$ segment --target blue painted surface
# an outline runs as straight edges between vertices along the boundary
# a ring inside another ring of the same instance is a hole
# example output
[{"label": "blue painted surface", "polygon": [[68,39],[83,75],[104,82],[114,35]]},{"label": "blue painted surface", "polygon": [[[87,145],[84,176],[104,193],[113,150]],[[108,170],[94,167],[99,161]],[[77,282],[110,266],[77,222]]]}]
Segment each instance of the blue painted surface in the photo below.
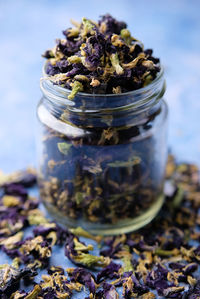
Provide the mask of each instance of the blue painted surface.
[{"label": "blue painted surface", "polygon": [[[166,99],[168,103],[170,112],[169,127],[169,145],[173,152],[182,160],[200,163],[200,37],[200,1],[178,0],[161,1],[157,0],[145,1],[125,0],[121,1],[111,0],[92,1],[68,0],[53,1],[47,0],[40,1],[12,0],[0,0],[0,140],[0,169],[7,172],[26,167],[28,165],[35,165],[36,159],[35,143],[36,119],[36,106],[41,94],[39,87],[39,81],[43,60],[40,55],[48,48],[53,46],[55,38],[62,36],[61,31],[69,26],[70,17],[79,21],[83,15],[96,20],[99,15],[109,12],[117,18],[127,22],[133,35],[144,42],[145,47],[152,47],[156,56],[160,57],[165,68],[167,85]],[[59,262],[59,255],[58,250],[54,258]],[[4,263],[6,258],[2,256]]]}]

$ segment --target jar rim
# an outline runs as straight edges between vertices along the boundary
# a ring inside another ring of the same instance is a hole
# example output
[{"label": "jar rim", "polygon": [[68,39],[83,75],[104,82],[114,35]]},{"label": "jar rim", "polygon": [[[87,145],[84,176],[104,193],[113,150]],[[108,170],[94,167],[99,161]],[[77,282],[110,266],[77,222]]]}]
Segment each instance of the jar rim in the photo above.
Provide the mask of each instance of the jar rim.
[{"label": "jar rim", "polygon": [[[139,93],[144,93],[153,87],[162,77],[164,73],[164,69],[163,65],[160,65],[160,70],[157,75],[156,78],[147,85],[138,89],[130,91],[117,94],[102,94],[94,93],[78,92],[76,96],[83,97],[91,98],[96,97],[106,97],[113,98],[121,96],[133,96],[138,94]],[[71,90],[67,88],[63,87],[53,83],[48,77],[48,76],[45,71],[47,64],[47,60],[42,67],[42,72],[43,76],[41,79],[41,80],[45,80],[47,84],[48,84],[50,88],[52,87],[57,91],[67,95],[71,93]],[[75,99],[71,100],[74,101],[74,100]]]},{"label": "jar rim", "polygon": [[65,109],[76,112],[84,113],[88,112],[89,113],[104,111],[106,113],[111,113],[111,111],[128,110],[140,110],[140,111],[148,109],[156,104],[162,97],[165,91],[164,68],[161,66],[160,72],[159,72],[154,80],[146,86],[136,90],[130,91],[125,93],[113,94],[93,94],[81,92],[77,93],[74,99],[68,99],[68,95],[72,92],[68,89],[55,84],[51,81],[49,77],[46,77],[45,68],[48,64],[46,62],[43,67],[43,73],[44,77],[40,81],[40,87],[42,91],[44,96],[48,101],[54,108],[57,106],[61,106]]}]

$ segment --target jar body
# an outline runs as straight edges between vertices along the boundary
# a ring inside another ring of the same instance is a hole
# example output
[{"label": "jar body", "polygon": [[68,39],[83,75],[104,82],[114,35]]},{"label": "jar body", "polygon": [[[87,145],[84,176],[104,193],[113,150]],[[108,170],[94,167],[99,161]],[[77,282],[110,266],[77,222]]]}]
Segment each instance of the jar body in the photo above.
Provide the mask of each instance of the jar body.
[{"label": "jar body", "polygon": [[152,220],[159,210],[163,202],[163,186],[167,153],[166,137],[167,121],[167,106],[163,99],[159,99],[159,103],[144,111],[132,111],[123,113],[123,117],[95,113],[89,116],[85,112],[77,114],[65,110],[61,107],[54,114],[49,107],[45,95],[38,105],[38,116],[40,124],[39,153],[39,167],[38,172],[40,191],[40,195],[47,208],[57,220],[73,227],[80,226],[93,233],[108,235],[127,232],[137,229]]}]

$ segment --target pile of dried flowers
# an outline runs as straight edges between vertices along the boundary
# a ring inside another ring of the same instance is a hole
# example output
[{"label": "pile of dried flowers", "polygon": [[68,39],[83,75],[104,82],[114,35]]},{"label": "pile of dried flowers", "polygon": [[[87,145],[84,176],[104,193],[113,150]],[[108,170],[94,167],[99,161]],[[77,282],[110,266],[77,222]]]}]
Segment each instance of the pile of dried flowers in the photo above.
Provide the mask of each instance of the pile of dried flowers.
[{"label": "pile of dried flowers", "polygon": [[152,56],[153,51],[149,49],[144,50],[144,46],[140,41],[133,37],[127,27],[126,23],[118,21],[108,14],[102,16],[98,23],[85,18],[79,23],[72,21],[74,28],[70,28],[63,31],[65,38],[56,40],[56,46],[52,49],[47,51],[42,55],[47,59],[47,63],[45,69],[46,74],[51,81],[65,88],[72,90],[68,98],[73,99],[77,92],[82,91],[87,93],[104,94],[115,94],[135,90],[147,85],[154,79],[160,70],[159,59]]},{"label": "pile of dried flowers", "polygon": [[[39,298],[77,298],[77,292],[82,292],[83,298],[94,299],[104,298],[108,299],[113,298],[139,298],[143,299],[158,298],[200,298],[199,264],[200,260],[200,234],[199,230],[200,220],[199,210],[200,194],[199,171],[195,165],[187,164],[176,164],[174,158],[170,156],[167,164],[166,185],[166,202],[161,211],[154,221],[139,231],[129,234],[103,238],[99,236],[94,236],[80,228],[68,230],[47,219],[41,211],[38,200],[29,195],[28,188],[33,186],[36,182],[35,172],[31,169],[8,176],[0,174],[0,249],[14,260],[9,264],[0,265],[0,297],[13,299],[24,298],[28,299]],[[51,263],[52,250],[57,246],[63,247],[63,262],[62,267]],[[99,255],[92,254],[93,246],[87,239],[97,242],[99,250]],[[64,255],[74,264],[73,268],[64,269]],[[41,269],[46,269],[47,273],[42,275],[40,283],[34,282]],[[29,226],[32,234],[28,237],[23,236]],[[30,291],[26,291],[25,285],[29,285]]]}]

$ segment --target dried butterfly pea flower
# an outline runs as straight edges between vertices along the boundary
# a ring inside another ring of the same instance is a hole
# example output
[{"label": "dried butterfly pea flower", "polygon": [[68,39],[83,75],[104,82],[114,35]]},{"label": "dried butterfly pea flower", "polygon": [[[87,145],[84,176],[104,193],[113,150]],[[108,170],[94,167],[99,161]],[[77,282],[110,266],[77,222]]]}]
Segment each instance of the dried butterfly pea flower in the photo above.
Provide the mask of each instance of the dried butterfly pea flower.
[{"label": "dried butterfly pea flower", "polygon": [[86,231],[82,228],[80,227],[76,227],[78,228],[73,228],[69,229],[70,232],[75,235],[79,237],[81,236],[87,238],[94,240],[98,243],[102,240],[102,237],[100,236],[95,236]]},{"label": "dried butterfly pea flower", "polygon": [[[0,214],[0,237],[6,237],[10,236],[19,231],[24,227],[28,226],[27,225],[26,217],[22,216],[17,213],[19,211],[13,210],[12,211],[2,208]],[[2,214],[3,212],[4,216],[1,217],[1,212]],[[5,215],[5,211],[7,214]]]},{"label": "dried butterfly pea flower", "polygon": [[83,87],[82,83],[78,82],[80,81],[74,81],[76,82],[72,83],[72,90],[71,94],[67,97],[71,100],[75,97],[76,93],[80,92],[78,91],[83,91]]},{"label": "dried butterfly pea flower", "polygon": [[113,54],[115,53],[111,54],[110,58],[111,62],[112,65],[118,75],[122,75],[124,72],[123,68],[120,66],[119,57],[118,59],[118,55],[117,53]]},{"label": "dried butterfly pea flower", "polygon": [[35,169],[31,168],[27,168],[27,170],[14,172],[10,175],[6,175],[2,173],[0,176],[0,186],[11,184],[17,184],[21,185],[25,187],[29,187],[33,186],[36,182],[36,173]]},{"label": "dried butterfly pea flower", "polygon": [[41,291],[43,298],[53,298],[49,296],[52,296],[56,298],[66,298],[71,297],[72,293],[73,290],[80,291],[82,287],[81,284],[77,283],[70,282],[67,277],[57,272],[56,272],[51,275],[42,275],[42,280],[40,284],[41,290],[43,291]]},{"label": "dried butterfly pea flower", "polygon": [[85,286],[89,289],[90,294],[95,294],[97,286],[95,282],[95,277],[88,271],[82,268],[69,268],[68,267],[67,272],[70,277],[71,282],[77,282]]},{"label": "dried butterfly pea flower", "polygon": [[14,205],[14,207],[19,205],[20,203],[20,201],[18,197],[9,195],[4,195],[2,198],[2,202],[4,206],[9,207],[13,207]]},{"label": "dried butterfly pea flower", "polygon": [[140,282],[136,277],[132,271],[128,271],[130,272],[125,272],[122,277],[123,287],[123,294],[125,298],[128,298],[135,295],[136,296],[142,295],[143,294],[149,291],[149,288],[146,286],[140,283]]},{"label": "dried butterfly pea flower", "polygon": [[61,142],[63,143],[59,143],[57,144],[59,151],[65,155],[68,154],[69,151],[72,145],[73,144],[67,144],[69,143]]},{"label": "dried butterfly pea flower", "polygon": [[93,246],[91,245],[86,245],[82,242],[80,242],[78,238],[73,235],[69,235],[69,236],[66,240],[65,251],[65,255],[73,262],[78,265],[82,265],[89,268],[98,267],[103,267],[109,264],[110,260],[109,258],[106,258],[102,256],[98,256],[92,255],[88,253],[89,251],[93,250]]},{"label": "dried butterfly pea flower", "polygon": [[[41,267],[48,265],[48,262],[51,255],[51,247],[49,243],[45,240],[44,240],[42,236],[38,236],[34,238],[29,238],[25,239],[18,249],[19,255],[21,261],[27,264],[31,267],[35,267],[36,264]],[[35,261],[39,261],[35,263],[37,264],[34,263]]]},{"label": "dried butterfly pea flower", "polygon": [[50,274],[50,275],[57,272],[61,275],[64,275],[64,269],[62,267],[58,266],[51,266],[48,270],[48,274]]},{"label": "dried butterfly pea flower", "polygon": [[[28,196],[27,195],[27,190],[23,189],[22,185],[15,185],[14,189],[12,183],[12,188],[11,190],[8,186],[4,191],[4,195],[0,200],[1,205],[0,212],[0,236],[3,236],[2,237],[11,235],[15,233],[21,229],[26,227],[27,225],[28,227],[28,214],[31,210],[36,208],[38,206],[38,202],[35,198]],[[18,186],[17,188],[16,190],[16,186]]]},{"label": "dried butterfly pea flower", "polygon": [[37,299],[41,298],[37,295],[40,295],[42,290],[40,286],[41,285],[36,284],[34,287],[34,289],[28,293],[25,297],[25,299],[32,299],[39,298]]},{"label": "dried butterfly pea flower", "polygon": [[184,294],[182,298],[185,299],[195,299],[200,297],[200,282],[199,279],[195,285],[190,287],[188,291]]},{"label": "dried butterfly pea flower", "polygon": [[152,299],[156,298],[155,294],[151,292],[147,292],[149,293],[146,293],[138,297],[140,299]]},{"label": "dried butterfly pea flower", "polygon": [[45,217],[43,213],[38,209],[33,209],[27,212],[28,216],[27,214],[28,218],[27,216],[30,225],[36,225],[48,223],[48,221]]},{"label": "dried butterfly pea flower", "polygon": [[101,18],[99,22],[100,30],[104,34],[108,34],[113,33],[120,34],[121,30],[127,27],[126,23],[120,21],[120,22],[113,18],[110,14],[106,14],[106,15],[101,16]]},{"label": "dried butterfly pea flower", "polygon": [[[68,29],[64,31],[65,39],[57,39],[57,45],[52,50],[48,50],[42,55],[47,59],[47,63],[45,71],[51,81],[57,84],[72,90],[69,99],[73,99],[78,91],[84,91],[90,93],[119,93],[137,89],[150,83],[156,76],[159,71],[159,59],[152,57],[152,50],[148,49],[144,51],[143,46],[138,40],[132,37],[124,22],[119,22],[108,14],[101,18],[98,24],[83,17],[81,24],[77,27]],[[128,76],[124,73],[127,69],[131,71],[129,85],[124,79]],[[81,80],[86,75],[87,80]],[[71,78],[70,82],[67,78]]]},{"label": "dried butterfly pea flower", "polygon": [[110,237],[104,238],[104,244],[106,248],[104,250],[104,246],[103,249],[99,252],[104,256],[108,256],[112,258],[114,258],[118,252],[122,249],[127,239],[126,235],[124,234],[122,235],[117,236],[113,237]]},{"label": "dried butterfly pea flower", "polygon": [[16,290],[19,285],[20,280],[26,277],[27,276],[31,277],[36,275],[36,272],[28,268],[20,269],[14,268],[13,266],[6,264],[2,265],[0,265],[0,296],[2,296],[4,294],[9,295]]},{"label": "dried butterfly pea flower", "polygon": [[122,267],[123,272],[125,272],[134,271],[133,262],[132,264],[133,259],[132,254],[127,250],[123,250],[125,251],[122,251],[116,254],[117,257],[121,258],[121,259],[123,263],[123,269]]},{"label": "dried butterfly pea flower", "polygon": [[50,241],[51,246],[58,245],[62,245],[65,241],[68,234],[68,230],[64,229],[55,223],[46,223],[41,226],[38,226],[32,230],[35,236],[41,236],[45,238],[49,243]]},{"label": "dried butterfly pea flower", "polygon": [[14,235],[7,238],[0,238],[0,246],[3,246],[4,248],[4,249],[8,250],[16,248],[22,239],[23,237],[23,232],[19,231],[21,232],[19,232]]},{"label": "dried butterfly pea flower", "polygon": [[3,187],[5,194],[9,195],[20,196],[22,200],[23,198],[24,200],[26,199],[28,194],[27,191],[23,185],[14,183],[5,183]]},{"label": "dried butterfly pea flower", "polygon": [[[40,298],[52,298],[66,295],[70,297],[72,293],[81,289],[84,285],[90,288],[90,298],[108,298],[115,295],[114,299],[119,297],[115,287],[123,285],[125,295],[145,299],[156,298],[154,294],[148,290],[149,287],[155,289],[158,295],[170,298],[198,298],[198,267],[200,252],[200,248],[197,242],[190,245],[191,239],[186,236],[189,228],[190,236],[196,236],[196,225],[195,220],[198,216],[198,211],[196,207],[197,196],[190,198],[191,192],[199,192],[199,183],[196,177],[196,169],[187,165],[183,165],[182,168],[178,167],[177,174],[173,174],[174,184],[184,183],[184,190],[187,190],[181,203],[172,211],[173,198],[176,202],[176,194],[172,193],[171,198],[167,202],[157,219],[147,226],[139,231],[132,234],[104,238],[102,251],[104,254],[118,260],[119,264],[117,264],[112,261],[97,274],[98,290],[94,275],[89,271],[82,268],[76,268],[72,270],[68,269],[69,276],[71,271],[73,279],[82,279],[82,283],[76,284],[67,278],[62,280],[59,277],[64,275],[63,269],[59,267],[52,267],[48,270],[50,275],[45,277],[42,283],[36,286],[30,293],[17,291],[10,296],[10,298]],[[87,253],[93,247],[90,245],[86,245],[72,234],[66,230],[61,228],[54,223],[45,223],[33,229],[36,236],[42,235],[44,240],[49,240],[49,234],[56,233],[58,240],[61,239],[61,244],[66,239],[69,244],[71,239],[71,251],[73,254],[80,253]],[[124,253],[132,254],[133,260],[132,262],[134,271],[122,273]],[[1,242],[6,242],[7,246],[11,248],[17,246],[22,247],[25,241],[14,242],[15,238],[15,234],[11,237],[5,234],[1,238]],[[193,216],[193,220],[190,225],[185,222],[180,222],[180,219],[185,217],[185,208]],[[7,210],[16,212],[16,206],[3,206],[2,212],[2,216],[0,208],[0,220],[7,216],[5,212]],[[79,235],[89,237],[91,236],[84,231],[74,230]],[[26,200],[19,201],[19,205],[23,207],[27,200],[31,201],[26,194]],[[29,204],[25,206],[25,213],[35,205],[33,200],[33,204]],[[13,251],[13,257],[20,253],[19,249],[9,249]],[[46,286],[55,281],[54,290],[47,288]],[[106,281],[117,277],[117,280],[108,284]],[[34,257],[38,258],[37,254],[29,250]],[[14,292],[17,289],[10,287],[10,293]],[[21,257],[16,260],[16,268],[21,259]],[[24,262],[30,263],[30,258],[24,259]],[[60,292],[60,287],[66,289]],[[175,220],[178,214],[179,221]],[[61,286],[56,282],[61,281]],[[43,290],[41,284],[46,288]],[[102,280],[107,284],[103,285]],[[193,186],[191,190],[191,182]],[[14,188],[13,192],[17,192]],[[2,208],[2,200],[0,206]]]},{"label": "dried butterfly pea flower", "polygon": [[24,299],[28,294],[28,292],[23,291],[25,290],[19,290],[21,291],[17,291],[13,293],[12,294],[10,298],[11,299]]},{"label": "dried butterfly pea flower", "polygon": [[111,299],[109,298],[118,299],[119,297],[119,295],[114,286],[108,283],[104,282],[103,285],[103,291],[99,294],[102,294],[102,297],[99,298]]},{"label": "dried butterfly pea flower", "polygon": [[178,286],[180,287],[173,286],[168,288],[167,288],[163,290],[163,294],[165,297],[172,298],[182,298],[182,293],[180,297],[178,296],[180,292],[181,293],[183,290],[184,292],[184,286]]},{"label": "dried butterfly pea flower", "polygon": [[[117,219],[131,217],[131,211],[135,210],[139,212],[148,200],[149,197],[154,198],[152,190],[146,191],[141,191],[140,194],[144,192],[144,200],[139,199],[140,207],[136,206],[137,197],[139,193],[136,186],[129,185],[128,182],[137,177],[136,173],[141,176],[145,175],[143,168],[143,163],[132,163],[131,158],[122,162],[118,159],[121,164],[117,165],[119,174],[117,176],[120,180],[116,182],[116,175],[112,180],[115,170],[113,166],[114,161],[102,154],[91,158],[81,154],[78,162],[78,155],[82,150],[82,144],[77,141],[76,144],[68,142],[59,142],[56,135],[55,142],[56,142],[55,156],[47,150],[55,146],[51,138],[51,147],[49,146],[50,140],[45,141],[45,150],[48,155],[43,165],[48,164],[48,171],[51,167],[51,177],[57,176],[58,180],[56,188],[59,195],[54,197],[55,191],[48,182],[48,178],[44,178],[40,185],[44,185],[44,190],[40,191],[47,196],[49,201],[72,218],[77,218],[83,214],[83,216],[93,222],[100,221],[110,223],[115,223]],[[110,145],[117,144],[125,135],[111,128],[106,128],[100,132],[99,136],[90,139],[90,143],[96,142],[100,145]],[[70,177],[74,173],[73,177],[66,183],[61,180],[64,174],[64,169],[71,167],[71,163],[67,157],[57,158],[59,153],[57,150],[58,144],[64,146],[66,145],[66,151],[60,148],[60,150],[73,157],[73,162],[78,166],[69,173]],[[109,197],[109,193],[114,194],[113,199],[113,204],[108,206],[111,210],[109,214],[105,211],[107,207],[108,203],[104,198]],[[102,186],[102,178],[104,174],[108,179],[108,192]],[[119,199],[122,193],[126,199],[126,206]],[[135,204],[129,199],[134,188],[134,196],[135,200]],[[105,168],[106,159],[110,160]],[[100,194],[97,190],[102,190]],[[95,174],[93,177],[90,173]],[[101,173],[101,177],[97,176]],[[126,171],[128,174],[124,175]],[[138,157],[142,160],[142,157]],[[107,220],[105,218],[107,214]],[[77,190],[78,188],[81,192]]]},{"label": "dried butterfly pea flower", "polygon": [[167,288],[169,285],[167,279],[168,270],[164,267],[159,264],[157,265],[156,265],[152,271],[148,273],[146,280],[147,285],[152,288],[157,290],[158,292],[162,293],[163,289]]},{"label": "dried butterfly pea flower", "polygon": [[121,267],[121,265],[119,264],[117,264],[111,261],[110,264],[103,268],[97,275],[97,283],[99,283],[106,279],[111,279],[116,278],[116,279],[120,277],[119,271]]}]

